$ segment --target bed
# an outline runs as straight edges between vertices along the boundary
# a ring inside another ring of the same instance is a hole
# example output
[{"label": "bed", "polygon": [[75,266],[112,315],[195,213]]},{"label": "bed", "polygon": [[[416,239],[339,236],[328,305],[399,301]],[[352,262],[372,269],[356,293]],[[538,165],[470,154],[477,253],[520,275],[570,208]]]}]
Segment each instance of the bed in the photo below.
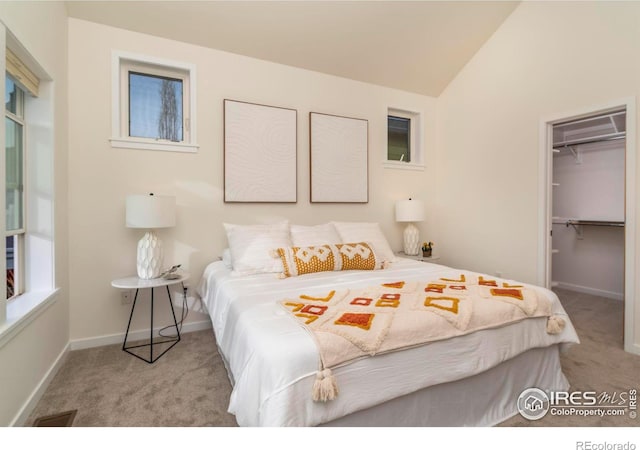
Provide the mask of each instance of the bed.
[{"label": "bed", "polygon": [[492,426],[518,413],[516,403],[519,393],[531,386],[553,391],[568,389],[569,384],[561,370],[560,353],[579,339],[571,322],[554,292],[540,287],[525,285],[550,302],[551,314],[564,319],[564,328],[554,334],[547,333],[547,319],[543,317],[527,319],[374,356],[356,359],[333,369],[333,375],[339,384],[339,395],[331,401],[319,402],[312,399],[311,390],[318,373],[319,355],[316,342],[305,327],[301,326],[280,302],[303,292],[323,292],[329,288],[350,290],[402,280],[409,282],[460,276],[460,270],[441,265],[399,258],[384,270],[321,272],[280,279],[271,272],[236,276],[224,261],[216,261],[207,266],[198,289],[211,318],[219,352],[223,359],[233,387],[228,410],[242,426]]}]

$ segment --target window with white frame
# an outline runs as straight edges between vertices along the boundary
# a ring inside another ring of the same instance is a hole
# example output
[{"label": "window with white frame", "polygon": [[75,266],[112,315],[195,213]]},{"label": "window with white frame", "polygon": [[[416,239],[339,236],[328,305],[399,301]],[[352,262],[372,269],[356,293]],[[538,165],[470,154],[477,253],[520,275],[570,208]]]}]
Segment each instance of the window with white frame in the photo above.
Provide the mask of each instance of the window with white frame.
[{"label": "window with white frame", "polygon": [[421,113],[398,109],[389,108],[387,118],[387,145],[384,162],[385,167],[420,170],[424,169],[424,154],[422,134],[423,127]]},{"label": "window with white frame", "polygon": [[6,190],[6,226],[5,230],[6,250],[6,298],[10,299],[24,293],[24,277],[23,270],[24,264],[25,206],[24,180],[25,176],[25,151],[24,92],[8,74],[5,78],[5,150],[6,172],[5,178]]},{"label": "window with white frame", "polygon": [[388,117],[388,160],[392,161],[407,162],[411,162],[411,154],[413,149],[411,147],[411,119],[409,118],[390,115]]},{"label": "window with white frame", "polygon": [[113,134],[111,142],[114,147],[193,152],[197,151],[195,140],[194,114],[195,68],[191,65],[120,53],[114,53],[113,83],[114,87],[113,100]]},{"label": "window with white frame", "polygon": [[54,231],[55,196],[54,189],[54,161],[56,154],[55,138],[54,101],[55,85],[51,76],[11,33],[0,22],[0,39],[4,32],[6,45],[2,56],[5,60],[5,121],[0,133],[5,141],[5,168],[0,174],[5,186],[5,218],[3,224],[5,240],[0,246],[4,245],[5,258],[0,266],[4,266],[5,278],[0,282],[8,300],[0,303],[0,348],[57,299],[59,290],[56,286],[54,249],[56,242]]}]

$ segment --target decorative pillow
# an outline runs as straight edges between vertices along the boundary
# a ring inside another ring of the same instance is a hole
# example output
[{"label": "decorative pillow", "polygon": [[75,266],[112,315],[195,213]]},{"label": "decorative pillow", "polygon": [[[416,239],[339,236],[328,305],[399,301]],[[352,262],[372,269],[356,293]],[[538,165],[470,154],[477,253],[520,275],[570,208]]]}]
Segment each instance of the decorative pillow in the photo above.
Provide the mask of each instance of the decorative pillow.
[{"label": "decorative pillow", "polygon": [[356,270],[373,270],[382,268],[382,262],[377,258],[372,246],[367,243],[347,243],[343,244],[328,244],[306,247],[294,247],[278,248],[273,256],[280,258],[284,269],[281,274],[282,278],[312,273],[327,271]]},{"label": "decorative pillow", "polygon": [[367,242],[371,244],[380,260],[384,262],[392,262],[397,260],[378,223],[354,222],[331,222],[335,227],[343,242]]},{"label": "decorative pillow", "polygon": [[290,229],[292,245],[296,247],[305,247],[316,246],[326,244],[330,244],[343,243],[333,224],[329,223],[313,226],[291,225]]},{"label": "decorative pillow", "polygon": [[269,272],[283,272],[282,262],[272,259],[270,252],[273,248],[291,246],[289,225],[288,221],[274,224],[266,225],[237,225],[224,223],[230,250],[233,275],[245,275]]}]

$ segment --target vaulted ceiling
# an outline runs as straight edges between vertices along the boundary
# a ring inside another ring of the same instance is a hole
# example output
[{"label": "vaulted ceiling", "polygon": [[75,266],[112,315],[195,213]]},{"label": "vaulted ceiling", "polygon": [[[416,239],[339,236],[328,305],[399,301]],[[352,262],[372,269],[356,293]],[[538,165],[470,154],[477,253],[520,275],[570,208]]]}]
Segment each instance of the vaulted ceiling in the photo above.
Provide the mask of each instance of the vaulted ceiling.
[{"label": "vaulted ceiling", "polygon": [[437,96],[518,5],[518,1],[69,1],[67,7],[69,16],[112,26],[334,75],[432,96]]}]

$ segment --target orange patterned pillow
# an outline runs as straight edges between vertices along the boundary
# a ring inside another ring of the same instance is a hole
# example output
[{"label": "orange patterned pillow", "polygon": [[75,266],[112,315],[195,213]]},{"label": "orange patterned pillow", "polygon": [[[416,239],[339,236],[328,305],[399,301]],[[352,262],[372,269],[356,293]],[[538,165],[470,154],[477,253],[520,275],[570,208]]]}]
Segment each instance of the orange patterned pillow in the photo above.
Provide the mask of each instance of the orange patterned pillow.
[{"label": "orange patterned pillow", "polygon": [[278,248],[274,256],[280,258],[284,267],[284,272],[279,275],[283,278],[312,273],[327,271],[356,270],[373,270],[382,268],[382,263],[377,257],[371,245],[367,243],[346,243],[344,244],[327,244],[315,246]]}]

